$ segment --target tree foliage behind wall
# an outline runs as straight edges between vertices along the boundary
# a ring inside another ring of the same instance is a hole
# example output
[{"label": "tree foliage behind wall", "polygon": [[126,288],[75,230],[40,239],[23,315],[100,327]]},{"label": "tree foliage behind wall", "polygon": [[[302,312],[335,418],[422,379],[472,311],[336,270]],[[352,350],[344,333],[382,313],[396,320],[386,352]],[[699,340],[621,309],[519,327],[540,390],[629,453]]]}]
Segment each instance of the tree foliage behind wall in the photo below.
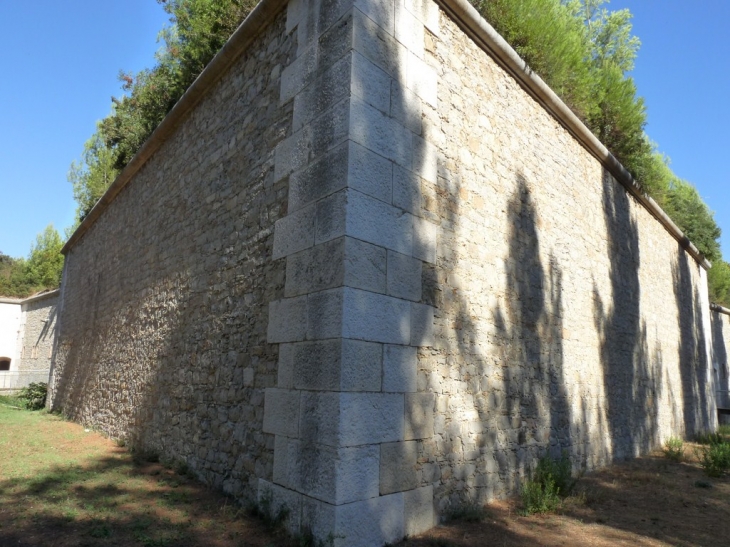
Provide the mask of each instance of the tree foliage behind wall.
[{"label": "tree foliage behind wall", "polygon": [[[629,73],[633,68],[640,44],[639,39],[632,35],[631,14],[628,9],[611,11],[605,8],[606,0],[469,0],[479,11],[586,124],[711,261],[720,262],[719,230],[711,212],[691,184],[678,178],[670,169],[668,161],[645,134],[646,108]],[[124,95],[113,100],[112,111],[97,127],[97,131],[85,145],[81,163],[72,165],[69,176],[78,205],[77,223],[85,217],[121,169],[125,167],[161,121],[256,4],[257,0],[157,0],[170,15],[171,26],[162,31],[163,46],[154,67],[135,74],[120,73]],[[713,285],[721,276],[715,274],[710,277],[712,297],[725,293]]]},{"label": "tree foliage behind wall", "polygon": [[49,225],[37,236],[35,244],[31,248],[28,258],[13,258],[0,252],[0,296],[18,297],[23,298],[41,290],[57,288],[60,284],[63,267],[64,258],[60,251],[63,245],[63,241],[53,226]]}]

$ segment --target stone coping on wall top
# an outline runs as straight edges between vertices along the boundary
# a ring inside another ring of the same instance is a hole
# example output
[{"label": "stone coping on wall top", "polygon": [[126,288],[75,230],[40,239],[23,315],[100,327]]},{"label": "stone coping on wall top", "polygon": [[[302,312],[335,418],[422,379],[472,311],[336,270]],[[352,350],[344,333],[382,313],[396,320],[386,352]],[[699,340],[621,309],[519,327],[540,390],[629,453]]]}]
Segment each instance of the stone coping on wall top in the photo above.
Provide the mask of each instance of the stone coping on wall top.
[{"label": "stone coping on wall top", "polygon": [[730,309],[727,308],[717,304],[711,303],[710,307],[712,311],[725,314],[730,316]]},{"label": "stone coping on wall top", "polygon": [[[504,69],[514,77],[520,85],[591,153],[665,228],[703,268],[709,269],[711,264],[651,197],[647,196],[632,176],[570,109],[520,57],[516,52],[481,16],[467,0],[435,0],[463,31]],[[288,2],[287,0],[262,0],[242,23],[218,53],[189,88],[102,197],[63,247],[62,251],[65,255],[93,224],[137,172],[166,140],[171,136],[182,121],[248,46],[262,29],[271,21]]]},{"label": "stone coping on wall top", "polygon": [[0,303],[12,304],[16,304],[20,305],[30,303],[47,298],[58,296],[60,293],[60,289],[55,289],[50,291],[39,293],[31,296],[24,299],[18,298],[0,297]]}]

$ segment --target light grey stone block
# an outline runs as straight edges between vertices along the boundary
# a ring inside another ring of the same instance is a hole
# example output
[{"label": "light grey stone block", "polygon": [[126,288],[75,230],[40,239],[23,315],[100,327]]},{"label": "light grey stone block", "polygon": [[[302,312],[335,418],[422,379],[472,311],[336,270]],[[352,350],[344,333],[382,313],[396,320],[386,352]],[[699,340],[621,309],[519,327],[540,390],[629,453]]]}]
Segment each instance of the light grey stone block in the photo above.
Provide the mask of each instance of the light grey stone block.
[{"label": "light grey stone block", "polygon": [[420,214],[421,204],[421,178],[411,171],[395,164],[393,171],[393,205],[400,208],[417,215]]},{"label": "light grey stone block", "polygon": [[307,329],[307,296],[292,298],[287,298],[276,301],[272,301],[269,305],[269,318],[267,330],[267,341],[270,343],[290,342],[304,340]]},{"label": "light grey stone block", "polygon": [[[279,370],[279,378],[290,379],[286,387],[309,390],[354,391],[381,391],[381,362],[382,348],[380,344],[338,338],[334,339],[285,345],[280,351]],[[280,381],[278,387],[285,387]]]},{"label": "light grey stone block", "polygon": [[385,293],[387,280],[387,252],[384,248],[356,239],[347,237],[345,241],[344,274],[344,285],[374,292]]},{"label": "light grey stone block", "polygon": [[373,444],[394,441],[403,439],[404,431],[403,408],[404,402],[403,395],[386,393],[343,393],[341,397],[340,442],[342,446],[354,446],[364,444]]},{"label": "light grey stone block", "polygon": [[290,256],[287,260],[286,269],[285,296],[290,297],[342,286],[345,278],[345,238],[339,238],[315,246]]},{"label": "light grey stone block", "polygon": [[299,23],[303,17],[309,4],[309,0],[289,0],[287,6],[286,31],[287,34],[291,32]]},{"label": "light grey stone block", "polygon": [[391,345],[385,345],[383,348],[383,384],[382,388],[384,392],[415,392],[417,388],[417,348],[411,346]]},{"label": "light grey stone block", "polygon": [[404,430],[404,398],[403,394],[373,393],[302,392],[302,402],[300,431],[302,440],[336,447],[355,446],[403,440]]},{"label": "light grey stone block", "polygon": [[317,244],[346,235],[346,230],[348,191],[344,189],[329,196],[316,203],[316,224],[315,241]]},{"label": "light grey stone block", "polygon": [[391,100],[390,115],[413,133],[417,135],[421,135],[423,131],[422,102],[418,95],[405,87],[399,82],[392,80],[391,89]]},{"label": "light grey stone block", "polygon": [[258,484],[257,500],[260,508],[268,506],[271,517],[275,517],[282,510],[287,514],[285,525],[289,532],[298,533],[302,524],[302,514],[303,496],[297,492],[287,489],[259,477]]},{"label": "light grey stone block", "polygon": [[413,135],[413,171],[422,178],[435,184],[438,180],[438,148],[431,143],[417,135]]},{"label": "light grey stone block", "polygon": [[319,199],[327,196],[347,186],[349,175],[349,149],[352,141],[346,141],[301,170],[291,175],[289,187],[289,212],[295,211]]},{"label": "light grey stone block", "polygon": [[402,441],[404,442],[384,443],[380,445],[380,494],[384,495],[416,488],[417,484],[417,474],[416,465],[418,456],[417,441]]},{"label": "light grey stone block", "polygon": [[355,289],[345,288],[344,293],[344,308],[342,326],[343,337],[395,344],[408,344],[411,338],[410,323],[411,318],[410,304],[406,301],[383,295]]},{"label": "light grey stone block", "polygon": [[423,218],[413,216],[413,250],[412,255],[421,260],[432,264],[436,264],[439,227],[435,224]]},{"label": "light grey stone block", "polygon": [[387,73],[356,51],[351,53],[351,79],[347,82],[350,87],[352,94],[384,113],[388,114],[390,109],[390,102],[391,78]]},{"label": "light grey stone block", "polygon": [[424,439],[432,437],[434,433],[434,411],[435,395],[432,393],[410,393],[405,395],[405,440]]},{"label": "light grey stone block", "polygon": [[406,48],[397,42],[392,32],[389,32],[358,10],[353,11],[353,48],[394,78],[403,79],[403,74],[407,52]]},{"label": "light grey stone block", "polygon": [[422,294],[422,262],[416,258],[389,250],[387,256],[387,294],[397,297],[413,301],[420,301]]},{"label": "light grey stone block", "polygon": [[343,313],[343,289],[339,288],[310,294],[308,297],[307,310],[307,323],[306,336],[308,340],[314,340],[340,337],[342,335]]},{"label": "light grey stone block", "polygon": [[438,76],[435,70],[415,53],[409,51],[407,54],[406,85],[411,90],[434,108],[438,107]]},{"label": "light grey stone block", "polygon": [[339,390],[346,391],[380,391],[382,384],[382,378],[379,372],[382,368],[382,345],[374,343],[357,340],[342,339],[342,348]]},{"label": "light grey stone block", "polygon": [[405,532],[406,536],[414,536],[425,532],[436,525],[436,520],[434,506],[434,500],[433,485],[423,486],[403,493],[404,501],[404,510]]},{"label": "light grey stone block", "polygon": [[322,501],[337,505],[377,497],[379,493],[379,445],[368,445],[355,447],[337,448],[324,445],[302,442],[297,440],[289,442],[289,464],[287,481],[291,488]]},{"label": "light grey stone block", "polygon": [[425,304],[411,303],[411,331],[410,344],[413,346],[434,346],[434,308]]},{"label": "light grey stone block", "polygon": [[347,204],[346,229],[347,235],[408,255],[412,255],[413,245],[413,215],[399,208],[372,198],[356,191],[352,190],[347,193],[346,200]]},{"label": "light grey stone block", "polygon": [[388,33],[394,35],[394,25],[395,15],[394,4],[392,0],[382,1],[384,0],[355,0],[353,5],[370,18],[374,22]]},{"label": "light grey stone block", "polygon": [[409,51],[421,58],[424,56],[425,32],[423,23],[416,18],[414,14],[407,10],[404,4],[401,0],[395,0],[395,24],[394,26],[395,36],[399,43],[403,44]]},{"label": "light grey stone block", "polygon": [[274,231],[274,241],[272,257],[275,260],[307,248],[313,246],[315,239],[315,216],[316,210],[314,206],[309,206],[286,216],[276,221]]},{"label": "light grey stone block", "polygon": [[352,0],[310,0],[308,9],[298,26],[298,51],[302,51],[317,40],[322,35],[328,32],[332,26],[337,24],[339,19],[343,18],[352,7]]},{"label": "light grey stone block", "polygon": [[347,185],[367,195],[390,204],[392,192],[392,163],[387,159],[351,141],[349,145],[349,157]]},{"label": "light grey stone block", "polygon": [[413,144],[412,140],[413,134],[395,119],[357,98],[353,96],[351,100],[350,129],[350,138],[359,144],[397,163],[402,166],[410,169],[412,165]]},{"label": "light grey stone block", "polygon": [[349,54],[339,60],[332,66],[316,74],[307,85],[295,96],[292,125],[293,131],[297,131],[305,125],[343,99],[350,96],[351,82],[354,71],[352,54]]},{"label": "light grey stone block", "polygon": [[370,547],[387,543],[395,543],[405,536],[403,495],[398,493],[340,506],[336,508],[336,547]]},{"label": "light grey stone block", "polygon": [[403,1],[407,10],[411,13],[429,29],[434,35],[439,36],[440,34],[439,17],[439,7],[437,3],[432,0],[395,0],[399,2]]},{"label": "light grey stone block", "polygon": [[290,437],[297,437],[299,433],[300,392],[296,391],[285,390],[277,388],[267,388],[265,392],[264,409],[263,432]]},{"label": "light grey stone block", "polygon": [[279,180],[304,167],[311,161],[345,141],[349,134],[350,98],[345,98],[295,133],[278,144],[275,151],[275,161],[274,176],[275,180]]},{"label": "light grey stone block", "polygon": [[331,446],[341,446],[339,439],[339,427],[341,414],[340,403],[341,393],[331,392],[312,392],[304,391],[302,395],[300,422],[300,437],[304,442],[323,444]]}]

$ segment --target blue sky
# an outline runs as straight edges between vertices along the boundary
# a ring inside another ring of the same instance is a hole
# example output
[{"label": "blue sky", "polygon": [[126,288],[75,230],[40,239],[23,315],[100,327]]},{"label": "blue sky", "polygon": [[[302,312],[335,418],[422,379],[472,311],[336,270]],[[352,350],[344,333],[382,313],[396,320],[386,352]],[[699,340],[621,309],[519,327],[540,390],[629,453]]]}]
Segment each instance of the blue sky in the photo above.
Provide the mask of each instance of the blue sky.
[{"label": "blue sky", "polygon": [[[0,232],[0,251],[13,256],[27,256],[36,235],[50,222],[61,232],[73,221],[75,206],[66,176],[70,163],[79,157],[86,139],[94,132],[95,122],[110,112],[110,97],[122,93],[117,78],[120,69],[135,71],[152,64],[158,32],[169,19],[156,0],[53,0],[37,0],[33,2],[3,2],[0,6],[0,51],[4,52],[3,72],[0,81],[0,205],[4,214]],[[730,260],[730,202],[727,198],[726,162],[730,149],[730,75],[728,68],[730,45],[725,27],[730,19],[730,2],[719,0],[688,2],[684,0],[612,0],[609,9],[629,8],[634,15],[634,32],[643,41],[634,73],[640,94],[646,98],[649,116],[648,134],[671,159],[674,171],[696,185],[723,229],[723,255]]]}]

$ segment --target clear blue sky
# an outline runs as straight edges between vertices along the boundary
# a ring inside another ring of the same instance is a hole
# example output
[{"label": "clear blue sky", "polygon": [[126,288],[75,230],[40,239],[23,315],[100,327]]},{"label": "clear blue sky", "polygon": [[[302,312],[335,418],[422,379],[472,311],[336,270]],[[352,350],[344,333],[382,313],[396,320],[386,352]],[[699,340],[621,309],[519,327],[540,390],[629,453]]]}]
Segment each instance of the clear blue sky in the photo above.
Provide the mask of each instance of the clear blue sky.
[{"label": "clear blue sky", "polygon": [[[3,2],[0,6],[0,47],[5,59],[0,84],[0,205],[4,214],[0,230],[0,251],[13,256],[26,256],[35,237],[50,222],[61,232],[72,223],[75,207],[66,175],[71,161],[79,157],[85,140],[94,132],[95,122],[110,112],[110,97],[122,93],[116,76],[120,69],[136,71],[153,63],[157,34],[168,18],[156,0],[37,0],[33,2]],[[646,98],[649,115],[648,134],[671,159],[674,171],[696,185],[723,229],[723,255],[730,260],[730,202],[727,198],[726,158],[730,155],[730,75],[728,64],[730,49],[726,26],[730,18],[730,2],[719,0],[688,2],[684,0],[612,0],[609,9],[629,8],[634,15],[634,32],[643,41],[634,73],[640,94]]]}]

